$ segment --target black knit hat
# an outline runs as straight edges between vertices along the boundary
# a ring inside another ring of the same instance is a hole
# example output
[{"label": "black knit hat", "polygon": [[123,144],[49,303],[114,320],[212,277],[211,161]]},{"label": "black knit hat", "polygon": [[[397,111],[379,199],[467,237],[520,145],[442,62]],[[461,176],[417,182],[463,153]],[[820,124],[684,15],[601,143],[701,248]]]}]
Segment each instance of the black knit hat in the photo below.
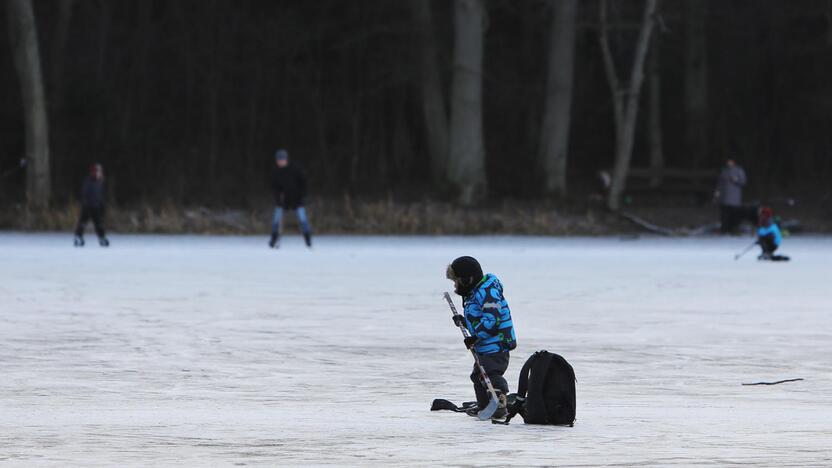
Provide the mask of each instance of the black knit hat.
[{"label": "black knit hat", "polygon": [[463,256],[454,260],[447,268],[446,273],[446,277],[455,282],[455,292],[460,295],[465,296],[470,293],[483,277],[483,272],[479,263],[475,258],[468,256]]}]

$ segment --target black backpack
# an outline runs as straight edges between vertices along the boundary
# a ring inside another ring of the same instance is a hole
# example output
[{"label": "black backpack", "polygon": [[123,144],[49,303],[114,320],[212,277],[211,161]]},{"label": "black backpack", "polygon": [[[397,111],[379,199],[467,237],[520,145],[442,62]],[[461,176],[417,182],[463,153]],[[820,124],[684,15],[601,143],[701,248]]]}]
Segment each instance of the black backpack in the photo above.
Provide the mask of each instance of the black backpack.
[{"label": "black backpack", "polygon": [[517,395],[509,395],[508,408],[509,412],[505,424],[516,414],[520,414],[526,424],[540,424],[573,426],[576,413],[576,397],[575,384],[576,380],[573,368],[562,356],[542,350],[535,353],[526,361],[520,373]]}]

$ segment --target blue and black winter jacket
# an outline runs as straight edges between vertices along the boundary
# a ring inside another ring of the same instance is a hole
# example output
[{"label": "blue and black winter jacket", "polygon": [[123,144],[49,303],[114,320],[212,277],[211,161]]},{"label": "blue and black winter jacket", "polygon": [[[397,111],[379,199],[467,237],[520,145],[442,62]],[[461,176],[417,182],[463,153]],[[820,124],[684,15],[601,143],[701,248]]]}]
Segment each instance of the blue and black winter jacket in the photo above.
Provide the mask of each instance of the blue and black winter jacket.
[{"label": "blue and black winter jacket", "polygon": [[772,240],[774,246],[776,247],[780,245],[782,241],[782,234],[777,224],[771,221],[768,225],[758,227],[757,234],[759,239],[762,239],[768,237]]},{"label": "blue and black winter jacket", "polygon": [[475,351],[480,354],[490,354],[509,351],[516,347],[516,339],[509,307],[503,295],[503,287],[497,277],[491,274],[486,274],[480,282],[470,294],[463,299],[464,309],[464,314],[470,334],[480,339],[475,346]]}]

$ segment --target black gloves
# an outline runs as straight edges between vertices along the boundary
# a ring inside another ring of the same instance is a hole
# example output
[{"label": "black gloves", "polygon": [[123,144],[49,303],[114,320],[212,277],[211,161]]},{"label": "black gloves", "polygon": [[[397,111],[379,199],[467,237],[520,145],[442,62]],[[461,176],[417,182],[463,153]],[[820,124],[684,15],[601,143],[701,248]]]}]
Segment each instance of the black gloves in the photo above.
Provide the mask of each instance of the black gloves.
[{"label": "black gloves", "polygon": [[[467,322],[464,317],[465,316],[456,313],[453,317],[453,321],[456,326],[463,328],[467,328]],[[464,338],[464,343],[466,348],[470,349],[480,340],[475,336],[469,336]]]}]

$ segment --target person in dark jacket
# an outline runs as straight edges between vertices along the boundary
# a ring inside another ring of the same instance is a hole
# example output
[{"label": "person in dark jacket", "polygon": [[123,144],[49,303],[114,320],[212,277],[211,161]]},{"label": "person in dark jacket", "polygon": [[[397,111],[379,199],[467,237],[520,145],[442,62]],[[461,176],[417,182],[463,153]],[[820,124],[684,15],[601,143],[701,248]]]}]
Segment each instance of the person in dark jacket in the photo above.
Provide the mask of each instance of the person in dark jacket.
[{"label": "person in dark jacket", "polygon": [[311,248],[311,230],[304,205],[307,192],[307,183],[305,173],[294,163],[290,162],[288,152],[282,148],[275,153],[276,166],[273,171],[272,178],[272,189],[276,206],[274,211],[271,236],[269,246],[273,248],[278,247],[281,228],[281,223],[284,210],[296,211],[306,245]]},{"label": "person in dark jacket", "polygon": [[102,164],[93,164],[90,168],[90,173],[85,179],[82,186],[81,195],[81,210],[79,220],[77,224],[75,232],[74,245],[80,247],[84,246],[85,242],[83,236],[86,224],[90,219],[92,221],[101,246],[105,247],[109,246],[109,242],[106,237],[103,222],[105,207],[104,176]]},{"label": "person in dark jacket", "polygon": [[[503,286],[494,274],[484,274],[478,261],[469,255],[455,259],[447,268],[446,277],[454,282],[454,291],[463,298],[464,316],[454,315],[454,323],[458,326],[466,326],[471,336],[465,340],[466,346],[476,352],[483,367],[498,394],[498,409],[493,418],[500,418],[506,416],[506,396],[509,392],[508,383],[503,376],[509,365],[510,353],[516,346],[516,338],[509,306],[503,294]],[[471,409],[468,413],[474,415],[487,406],[490,398],[479,370],[475,365],[470,377],[473,383],[477,401],[477,407]]]}]

